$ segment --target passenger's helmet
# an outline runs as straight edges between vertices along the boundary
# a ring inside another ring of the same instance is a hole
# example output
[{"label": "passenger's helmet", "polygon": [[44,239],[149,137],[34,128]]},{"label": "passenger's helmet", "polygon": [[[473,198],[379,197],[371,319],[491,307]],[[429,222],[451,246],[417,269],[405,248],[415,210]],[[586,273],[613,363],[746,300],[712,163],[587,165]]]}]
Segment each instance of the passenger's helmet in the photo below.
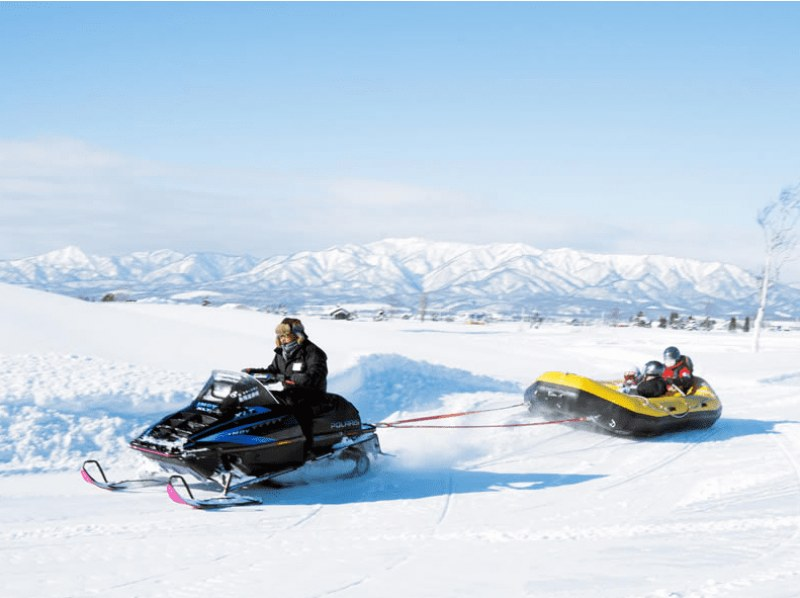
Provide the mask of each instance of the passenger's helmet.
[{"label": "passenger's helmet", "polygon": [[637,366],[633,366],[627,370],[623,374],[625,383],[631,385],[636,384],[641,378],[641,371]]},{"label": "passenger's helmet", "polygon": [[680,359],[681,354],[678,348],[673,346],[670,346],[665,349],[663,354],[664,362],[668,367],[672,367]]},{"label": "passenger's helmet", "polygon": [[650,361],[645,364],[644,372],[646,376],[662,376],[664,372],[665,368],[664,364],[658,361]]}]

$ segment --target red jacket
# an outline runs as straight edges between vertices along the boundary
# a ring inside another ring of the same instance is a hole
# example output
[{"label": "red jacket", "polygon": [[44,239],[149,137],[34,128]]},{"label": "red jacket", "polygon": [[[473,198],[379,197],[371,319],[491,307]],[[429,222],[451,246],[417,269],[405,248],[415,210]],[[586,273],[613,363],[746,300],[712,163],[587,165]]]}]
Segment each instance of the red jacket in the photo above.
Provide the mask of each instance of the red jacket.
[{"label": "red jacket", "polygon": [[672,367],[665,367],[663,375],[668,384],[674,384],[686,392],[690,389],[693,384],[693,365],[691,359],[682,355]]}]

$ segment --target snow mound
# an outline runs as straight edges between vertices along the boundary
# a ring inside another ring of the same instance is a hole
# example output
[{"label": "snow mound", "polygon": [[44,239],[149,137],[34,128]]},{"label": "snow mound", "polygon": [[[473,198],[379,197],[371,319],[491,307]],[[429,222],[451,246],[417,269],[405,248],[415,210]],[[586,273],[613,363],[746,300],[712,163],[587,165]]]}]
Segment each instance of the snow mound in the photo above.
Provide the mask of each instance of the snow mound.
[{"label": "snow mound", "polygon": [[424,362],[393,354],[374,354],[360,358],[358,365],[330,378],[329,389],[346,397],[355,404],[365,421],[378,421],[398,412],[431,410],[441,406],[443,397],[458,393],[498,392],[503,393],[523,393],[518,384],[489,377],[475,375],[467,371]]},{"label": "snow mound", "polygon": [[189,402],[199,387],[198,381],[185,374],[73,355],[42,354],[32,355],[0,356],[0,428],[8,431],[0,441],[0,473],[15,473],[74,469],[77,462],[86,457],[117,457],[125,451],[128,441],[152,420]]}]

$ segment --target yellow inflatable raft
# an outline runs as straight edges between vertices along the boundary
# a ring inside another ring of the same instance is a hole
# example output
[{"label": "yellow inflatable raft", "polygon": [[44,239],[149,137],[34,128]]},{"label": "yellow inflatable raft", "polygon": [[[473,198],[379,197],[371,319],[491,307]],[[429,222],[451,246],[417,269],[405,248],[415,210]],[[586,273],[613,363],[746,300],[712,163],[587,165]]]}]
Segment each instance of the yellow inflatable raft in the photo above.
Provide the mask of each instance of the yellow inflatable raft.
[{"label": "yellow inflatable raft", "polygon": [[721,402],[709,384],[703,378],[695,377],[693,386],[686,395],[673,388],[665,395],[654,399],[621,392],[621,381],[602,382],[571,373],[557,372],[545,372],[525,391],[525,402],[532,414],[549,418],[584,418],[603,429],[619,435],[650,436],[678,430],[709,427],[720,417],[722,409]]}]

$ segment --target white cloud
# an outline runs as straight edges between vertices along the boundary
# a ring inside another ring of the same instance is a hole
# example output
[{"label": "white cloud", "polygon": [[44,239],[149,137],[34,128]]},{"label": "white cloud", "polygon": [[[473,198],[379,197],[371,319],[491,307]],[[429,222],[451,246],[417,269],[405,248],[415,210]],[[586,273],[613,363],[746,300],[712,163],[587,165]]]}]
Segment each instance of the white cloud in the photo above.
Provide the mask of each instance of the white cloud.
[{"label": "white cloud", "polygon": [[366,206],[372,208],[395,208],[421,206],[446,205],[451,206],[464,199],[459,194],[445,190],[416,186],[393,181],[348,178],[335,180],[328,184],[328,188],[336,200],[357,206]]},{"label": "white cloud", "polygon": [[77,208],[95,198],[101,198],[110,203],[123,201],[128,190],[139,182],[165,174],[167,170],[164,166],[144,160],[133,158],[90,145],[80,140],[65,138],[45,138],[33,140],[0,140],[0,205],[6,206],[12,202],[45,202],[53,207],[70,203],[72,208]]},{"label": "white cloud", "polygon": [[[93,147],[79,140],[64,138],[48,138],[44,139],[16,141],[0,140],[0,177],[30,177],[79,176],[87,172],[101,173],[112,171],[131,170],[133,165],[130,160],[112,152]],[[142,168],[139,163],[136,168]]]}]

